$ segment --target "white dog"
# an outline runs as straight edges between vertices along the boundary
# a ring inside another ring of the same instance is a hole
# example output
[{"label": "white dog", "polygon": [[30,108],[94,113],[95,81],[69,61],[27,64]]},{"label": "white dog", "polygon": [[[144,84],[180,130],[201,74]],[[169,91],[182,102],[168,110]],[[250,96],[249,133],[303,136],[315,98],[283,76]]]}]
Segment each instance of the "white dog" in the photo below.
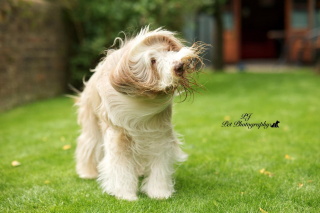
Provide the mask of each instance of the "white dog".
[{"label": "white dog", "polygon": [[152,198],[162,199],[170,197],[174,191],[174,184],[172,177],[175,162],[184,162],[188,156],[179,148],[179,141],[171,123],[173,94],[181,91],[192,92],[193,79],[191,74],[197,72],[195,64],[203,62],[199,56],[203,49],[203,45],[196,43],[191,47],[184,46],[181,40],[175,37],[175,33],[161,29],[150,31],[146,26],[135,38],[123,40],[117,37],[115,41],[120,41],[120,48],[116,50],[108,50],[107,55],[97,66],[93,75],[87,83],[76,103],[79,107],[78,114],[78,122],[82,127],[82,131],[79,137],[76,152],[76,170],[81,178],[98,178],[104,191],[121,199],[136,200],[138,188],[139,176],[143,175],[144,179],[140,189]]}]

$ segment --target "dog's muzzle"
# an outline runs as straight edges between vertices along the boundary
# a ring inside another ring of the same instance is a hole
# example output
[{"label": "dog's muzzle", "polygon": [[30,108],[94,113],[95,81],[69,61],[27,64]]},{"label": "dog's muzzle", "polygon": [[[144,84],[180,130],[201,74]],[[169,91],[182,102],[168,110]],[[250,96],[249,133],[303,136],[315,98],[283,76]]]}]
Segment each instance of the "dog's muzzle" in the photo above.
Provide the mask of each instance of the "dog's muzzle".
[{"label": "dog's muzzle", "polygon": [[177,76],[182,76],[184,72],[184,63],[182,62],[179,63],[174,66],[174,71]]}]

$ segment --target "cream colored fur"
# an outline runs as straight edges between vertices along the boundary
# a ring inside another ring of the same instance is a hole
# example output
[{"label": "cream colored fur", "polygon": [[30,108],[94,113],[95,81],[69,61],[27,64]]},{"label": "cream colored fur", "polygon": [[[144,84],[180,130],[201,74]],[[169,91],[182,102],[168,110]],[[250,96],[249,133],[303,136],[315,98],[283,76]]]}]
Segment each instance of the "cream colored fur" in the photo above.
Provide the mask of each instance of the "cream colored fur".
[{"label": "cream colored fur", "polygon": [[187,47],[171,32],[159,29],[150,32],[147,26],[136,37],[124,41],[118,38],[114,41],[120,41],[120,48],[116,50],[109,50],[106,57],[98,64],[93,75],[87,83],[77,102],[78,108],[78,123],[82,126],[82,131],[79,137],[76,152],[76,170],[81,178],[98,178],[104,192],[121,199],[136,200],[138,189],[138,177],[144,175],[141,190],[152,198],[162,199],[170,197],[174,191],[174,183],[172,177],[175,162],[184,162],[188,156],[178,147],[181,143],[173,129],[171,121],[173,96],[182,78],[174,74],[174,66],[180,62],[184,62],[188,69],[195,65],[189,62],[198,57],[196,50],[192,47]]}]

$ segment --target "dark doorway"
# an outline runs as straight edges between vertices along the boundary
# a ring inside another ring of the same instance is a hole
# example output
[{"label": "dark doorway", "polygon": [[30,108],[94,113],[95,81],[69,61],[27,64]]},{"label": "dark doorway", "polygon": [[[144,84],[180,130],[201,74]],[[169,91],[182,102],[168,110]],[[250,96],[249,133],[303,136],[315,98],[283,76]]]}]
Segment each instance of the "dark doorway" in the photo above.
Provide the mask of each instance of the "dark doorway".
[{"label": "dark doorway", "polygon": [[277,58],[281,55],[282,43],[283,43],[281,39],[272,39],[267,36],[271,31],[276,32],[280,32],[284,30],[284,0],[242,0],[241,11],[241,59]]}]

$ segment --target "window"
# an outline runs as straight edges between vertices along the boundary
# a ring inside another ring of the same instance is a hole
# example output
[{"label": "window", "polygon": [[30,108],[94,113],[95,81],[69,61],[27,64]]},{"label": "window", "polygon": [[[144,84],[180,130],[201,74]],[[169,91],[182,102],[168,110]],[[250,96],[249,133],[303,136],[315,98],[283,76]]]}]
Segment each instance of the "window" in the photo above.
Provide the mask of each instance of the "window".
[{"label": "window", "polygon": [[234,27],[234,22],[233,5],[233,1],[231,0],[227,0],[225,6],[224,4],[223,16],[223,20],[224,28],[227,30],[232,30]]},{"label": "window", "polygon": [[314,28],[320,28],[320,0],[316,0],[315,3],[314,19]]},{"label": "window", "polygon": [[306,0],[293,0],[292,3],[292,9],[291,24],[293,28],[298,29],[303,29],[308,28],[308,1]]}]

